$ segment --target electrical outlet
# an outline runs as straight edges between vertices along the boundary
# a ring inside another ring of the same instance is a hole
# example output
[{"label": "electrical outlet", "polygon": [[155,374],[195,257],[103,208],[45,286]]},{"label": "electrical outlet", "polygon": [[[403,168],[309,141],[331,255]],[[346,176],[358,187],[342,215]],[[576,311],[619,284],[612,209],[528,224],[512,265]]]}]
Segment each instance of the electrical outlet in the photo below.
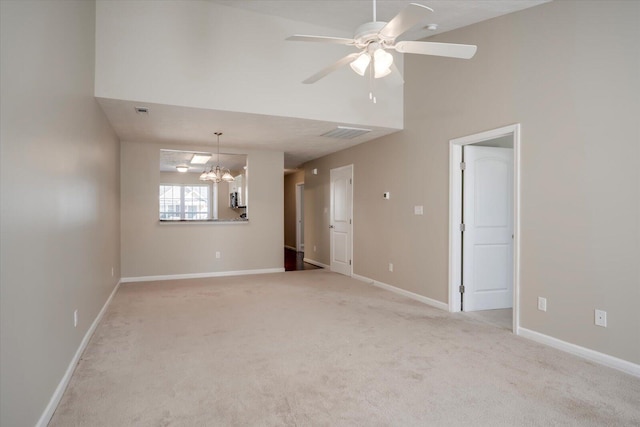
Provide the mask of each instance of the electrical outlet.
[{"label": "electrical outlet", "polygon": [[389,271],[392,272],[393,272],[393,263],[389,263]]},{"label": "electrical outlet", "polygon": [[114,274],[114,267],[112,267],[111,270],[111,275],[113,278]]},{"label": "electrical outlet", "polygon": [[389,198],[390,200],[390,192],[384,192],[383,194],[383,198],[388,200]]},{"label": "electrical outlet", "polygon": [[607,327],[607,315],[606,311],[596,309],[595,312],[595,325],[603,327]]},{"label": "electrical outlet", "polygon": [[221,257],[221,253],[218,251],[216,251],[215,254],[216,259],[220,259]]},{"label": "electrical outlet", "polygon": [[73,318],[74,322],[74,327],[77,327],[78,321],[78,310],[76,310],[78,309],[74,310]]},{"label": "electrical outlet", "polygon": [[414,215],[423,215],[423,206],[414,206]]},{"label": "electrical outlet", "polygon": [[313,246],[313,251],[316,252],[317,250],[316,245]]},{"label": "electrical outlet", "polygon": [[538,310],[547,312],[547,302],[546,298],[540,297],[538,297]]}]

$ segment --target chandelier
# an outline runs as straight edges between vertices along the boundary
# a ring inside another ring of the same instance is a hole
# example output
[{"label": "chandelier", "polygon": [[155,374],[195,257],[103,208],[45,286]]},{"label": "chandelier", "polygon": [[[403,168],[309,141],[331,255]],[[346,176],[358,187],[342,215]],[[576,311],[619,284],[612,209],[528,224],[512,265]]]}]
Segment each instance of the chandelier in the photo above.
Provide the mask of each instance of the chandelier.
[{"label": "chandelier", "polygon": [[220,137],[222,134],[222,132],[217,132],[213,133],[217,136],[217,157],[216,166],[211,168],[207,173],[206,168],[200,176],[199,179],[203,181],[211,181],[215,183],[218,183],[222,181],[227,182],[231,182],[235,180],[231,174],[229,169],[219,166],[220,158]]}]

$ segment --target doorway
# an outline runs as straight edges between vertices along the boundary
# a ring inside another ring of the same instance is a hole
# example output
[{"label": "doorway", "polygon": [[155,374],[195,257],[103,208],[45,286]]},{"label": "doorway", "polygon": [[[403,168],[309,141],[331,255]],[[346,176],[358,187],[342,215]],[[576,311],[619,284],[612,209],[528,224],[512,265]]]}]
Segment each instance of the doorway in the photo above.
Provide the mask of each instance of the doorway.
[{"label": "doorway", "polygon": [[[449,309],[453,312],[498,309],[511,314],[510,329],[517,333],[519,322],[519,183],[520,124],[515,124],[450,141],[450,228],[449,283]],[[497,313],[504,316],[499,310],[495,310],[493,317]]]},{"label": "doorway", "polygon": [[296,252],[304,252],[304,183],[297,183],[296,186]]},{"label": "doorway", "polygon": [[352,277],[352,233],[353,201],[353,165],[348,165],[330,170],[330,223],[329,227],[330,235],[330,267],[332,271]]}]

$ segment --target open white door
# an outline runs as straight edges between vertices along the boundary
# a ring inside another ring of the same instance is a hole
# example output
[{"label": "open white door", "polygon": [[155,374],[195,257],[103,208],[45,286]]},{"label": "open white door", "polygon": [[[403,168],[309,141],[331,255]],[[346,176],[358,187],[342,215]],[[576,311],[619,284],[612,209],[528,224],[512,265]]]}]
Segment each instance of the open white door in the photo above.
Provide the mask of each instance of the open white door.
[{"label": "open white door", "polygon": [[296,248],[297,252],[304,252],[304,183],[297,183],[296,186]]},{"label": "open white door", "polygon": [[352,201],[353,194],[352,187],[353,165],[342,167],[330,170],[330,267],[332,271],[350,276],[352,275],[352,267],[351,263],[352,251]]},{"label": "open white door", "polygon": [[463,148],[464,152],[463,199],[463,243],[462,282],[464,286],[463,301],[463,311],[469,311],[510,308],[513,304],[513,149],[507,148],[481,147],[468,145]]}]

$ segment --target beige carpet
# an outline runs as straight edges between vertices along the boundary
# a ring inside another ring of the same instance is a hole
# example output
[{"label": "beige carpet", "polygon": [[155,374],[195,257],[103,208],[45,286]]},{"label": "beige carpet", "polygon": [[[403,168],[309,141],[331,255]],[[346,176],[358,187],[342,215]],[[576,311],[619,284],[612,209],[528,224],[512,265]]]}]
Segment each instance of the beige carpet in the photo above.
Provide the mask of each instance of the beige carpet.
[{"label": "beige carpet", "polygon": [[254,276],[132,284],[121,286],[91,341],[50,424],[54,426],[274,426],[278,425],[361,426],[463,426],[533,426],[564,425],[625,426],[640,425],[640,379],[595,364],[512,335],[503,329],[468,318],[463,314],[453,315],[357,281],[322,270]]},{"label": "beige carpet", "polygon": [[485,310],[464,313],[467,317],[480,322],[489,324],[493,326],[511,331],[513,330],[513,325],[512,308],[505,309]]}]

